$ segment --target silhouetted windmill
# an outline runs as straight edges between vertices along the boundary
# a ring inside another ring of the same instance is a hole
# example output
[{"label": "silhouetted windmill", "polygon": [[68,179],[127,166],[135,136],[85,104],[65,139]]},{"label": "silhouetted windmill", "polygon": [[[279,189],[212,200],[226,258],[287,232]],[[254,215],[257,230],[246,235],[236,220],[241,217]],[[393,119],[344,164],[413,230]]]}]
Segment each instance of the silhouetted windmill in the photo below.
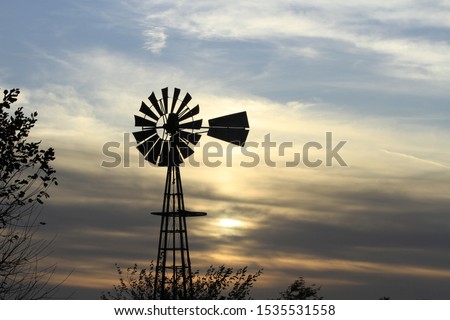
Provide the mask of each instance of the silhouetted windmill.
[{"label": "silhouetted windmill", "polygon": [[161,223],[158,248],[155,282],[154,299],[158,296],[162,299],[175,299],[180,298],[184,299],[192,297],[192,288],[191,265],[187,233],[186,217],[205,216],[206,212],[195,212],[185,210],[182,184],[179,165],[195,151],[190,146],[195,146],[199,141],[202,133],[243,147],[247,137],[249,125],[246,112],[241,112],[220,117],[209,120],[209,126],[203,128],[201,120],[193,120],[199,112],[199,104],[192,108],[187,107],[191,99],[190,93],[186,93],[183,99],[179,101],[180,89],[175,88],[171,98],[168,94],[168,88],[162,88],[162,99],[157,99],[153,91],[149,97],[150,107],[143,101],[139,111],[143,113],[145,117],[135,115],[135,126],[142,127],[142,131],[132,132],[138,144],[137,148],[144,156],[146,160],[155,165],[167,167],[167,172],[162,211],[151,213],[161,216]]}]

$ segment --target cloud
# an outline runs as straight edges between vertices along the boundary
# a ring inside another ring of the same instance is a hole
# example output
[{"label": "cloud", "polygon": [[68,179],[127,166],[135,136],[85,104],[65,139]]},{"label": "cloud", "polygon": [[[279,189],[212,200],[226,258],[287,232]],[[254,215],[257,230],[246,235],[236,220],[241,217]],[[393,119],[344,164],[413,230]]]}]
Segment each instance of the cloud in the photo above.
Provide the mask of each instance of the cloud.
[{"label": "cloud", "polygon": [[412,155],[396,152],[385,150],[380,150],[389,155],[398,156],[407,159],[418,161],[425,164],[436,166],[441,168],[445,168],[450,169],[450,166],[434,161],[429,160],[420,158]]},{"label": "cloud", "polygon": [[167,37],[165,33],[164,28],[160,27],[155,27],[144,31],[145,42],[144,44],[145,48],[149,50],[153,53],[160,53],[166,46],[166,39]]},{"label": "cloud", "polygon": [[[158,39],[152,51],[159,52],[159,43],[166,41],[160,30],[155,31],[155,25],[162,29],[175,30],[195,39],[223,39],[229,41],[240,40],[272,42],[275,50],[280,50],[284,47],[292,46],[293,40],[302,38],[311,39],[328,39],[327,47],[293,47],[293,51],[307,57],[327,56],[325,52],[335,49],[337,41],[347,46],[346,50],[348,54],[357,49],[381,56],[382,61],[378,71],[393,77],[448,81],[450,48],[444,38],[440,39],[425,38],[414,33],[414,29],[418,24],[422,27],[448,29],[448,14],[437,6],[424,6],[419,2],[394,2],[390,4],[370,2],[340,5],[327,1],[320,1],[306,5],[293,1],[237,4],[221,1],[213,4],[202,1],[191,3],[177,1],[176,3],[165,3],[166,6],[152,5],[142,2],[136,6],[142,12],[152,12],[144,19],[145,34],[157,35]],[[398,27],[401,22],[401,32],[392,33],[393,28]]]}]

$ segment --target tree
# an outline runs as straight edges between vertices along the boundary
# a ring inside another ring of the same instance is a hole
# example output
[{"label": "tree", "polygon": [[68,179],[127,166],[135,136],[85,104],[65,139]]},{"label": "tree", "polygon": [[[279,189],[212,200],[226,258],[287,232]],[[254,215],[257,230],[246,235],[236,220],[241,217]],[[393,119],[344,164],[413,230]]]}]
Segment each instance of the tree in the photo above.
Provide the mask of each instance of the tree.
[{"label": "tree", "polygon": [[[193,282],[193,299],[198,300],[238,300],[249,299],[250,291],[257,279],[262,274],[262,270],[258,270],[255,274],[248,274],[247,267],[242,268],[235,271],[222,265],[218,268],[210,266],[203,277],[197,270],[192,276]],[[113,290],[102,294],[100,298],[105,299],[124,300],[128,299],[137,300],[153,300],[155,268],[152,260],[148,269],[138,269],[136,263],[133,267],[127,268],[125,276],[121,268],[116,264],[116,268],[119,275],[119,285],[113,285]]]},{"label": "tree", "polygon": [[286,290],[280,293],[280,299],[285,300],[320,300],[323,298],[318,295],[318,291],[322,288],[318,287],[314,284],[310,286],[306,286],[305,280],[301,277],[300,277],[292,283]]},{"label": "tree", "polygon": [[247,267],[237,269],[234,273],[232,268],[223,265],[216,269],[211,265],[206,272],[205,276],[200,276],[198,270],[194,275],[193,289],[194,293],[194,299],[199,300],[241,300],[250,299],[250,291],[260,275],[262,274],[262,269],[258,270],[255,274],[247,274]]},{"label": "tree", "polygon": [[37,120],[37,111],[27,117],[20,106],[13,113],[10,105],[17,101],[20,90],[16,88],[9,90],[4,90],[3,100],[0,104],[0,299],[36,299],[48,296],[54,288],[48,289],[47,284],[54,270],[53,266],[46,268],[39,268],[39,262],[45,257],[48,244],[44,239],[37,240],[33,238],[37,229],[46,223],[39,221],[39,211],[37,207],[50,195],[46,192],[52,184],[57,185],[54,169],[49,165],[55,158],[53,149],[40,149],[40,142],[29,142],[27,139]]}]

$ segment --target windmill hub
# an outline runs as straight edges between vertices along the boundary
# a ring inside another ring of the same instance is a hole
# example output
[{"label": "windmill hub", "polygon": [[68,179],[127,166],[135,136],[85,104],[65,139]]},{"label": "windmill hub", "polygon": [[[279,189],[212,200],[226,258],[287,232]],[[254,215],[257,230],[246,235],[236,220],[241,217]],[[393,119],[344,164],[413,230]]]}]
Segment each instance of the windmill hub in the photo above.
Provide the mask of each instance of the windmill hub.
[{"label": "windmill hub", "polygon": [[172,135],[179,131],[179,122],[178,117],[175,113],[171,113],[169,114],[168,115],[167,121],[163,126],[163,128],[171,135]]}]

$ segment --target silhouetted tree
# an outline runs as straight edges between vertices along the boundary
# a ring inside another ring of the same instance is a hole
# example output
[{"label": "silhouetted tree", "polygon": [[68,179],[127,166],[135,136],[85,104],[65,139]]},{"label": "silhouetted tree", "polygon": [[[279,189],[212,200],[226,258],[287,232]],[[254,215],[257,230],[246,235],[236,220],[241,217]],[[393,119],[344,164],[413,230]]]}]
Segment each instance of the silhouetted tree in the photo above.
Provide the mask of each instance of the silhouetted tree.
[{"label": "silhouetted tree", "polygon": [[255,274],[247,274],[247,267],[241,268],[233,272],[233,268],[226,267],[223,265],[216,269],[211,265],[204,276],[200,276],[198,270],[194,275],[194,281],[193,285],[194,293],[194,299],[203,300],[242,300],[250,298],[250,291],[257,279],[262,273],[262,269],[258,270]]},{"label": "silhouetted tree", "polygon": [[306,286],[305,280],[301,277],[300,277],[292,283],[286,290],[280,293],[280,299],[285,300],[320,300],[323,298],[318,295],[318,291],[322,288],[318,287],[314,284],[310,286]]},{"label": "silhouetted tree", "polygon": [[54,152],[53,148],[45,149],[40,149],[40,142],[31,142],[27,141],[30,131],[36,123],[37,111],[28,116],[24,115],[22,108],[18,108],[12,113],[11,104],[15,103],[20,92],[20,89],[4,90],[4,96],[0,106],[0,299],[36,299],[48,296],[54,290],[46,286],[55,268],[39,268],[38,262],[45,257],[48,244],[45,240],[37,240],[33,239],[36,230],[46,223],[39,221],[39,211],[36,206],[43,203],[43,200],[49,197],[47,190],[51,184],[56,184],[55,171],[49,164],[54,158]]},{"label": "silhouetted tree", "polygon": [[[257,279],[262,274],[262,270],[258,270],[255,274],[248,274],[247,267],[242,268],[235,271],[231,268],[226,267],[222,265],[218,268],[210,266],[202,277],[197,270],[192,276],[193,282],[193,299],[200,300],[237,300],[250,299],[250,291]],[[139,300],[153,299],[154,289],[155,270],[153,260],[148,269],[139,269],[135,263],[134,267],[127,268],[125,275],[120,267],[116,265],[116,268],[119,275],[119,285],[113,285],[113,290],[101,295],[101,299],[107,299],[124,300],[128,299]]]}]

